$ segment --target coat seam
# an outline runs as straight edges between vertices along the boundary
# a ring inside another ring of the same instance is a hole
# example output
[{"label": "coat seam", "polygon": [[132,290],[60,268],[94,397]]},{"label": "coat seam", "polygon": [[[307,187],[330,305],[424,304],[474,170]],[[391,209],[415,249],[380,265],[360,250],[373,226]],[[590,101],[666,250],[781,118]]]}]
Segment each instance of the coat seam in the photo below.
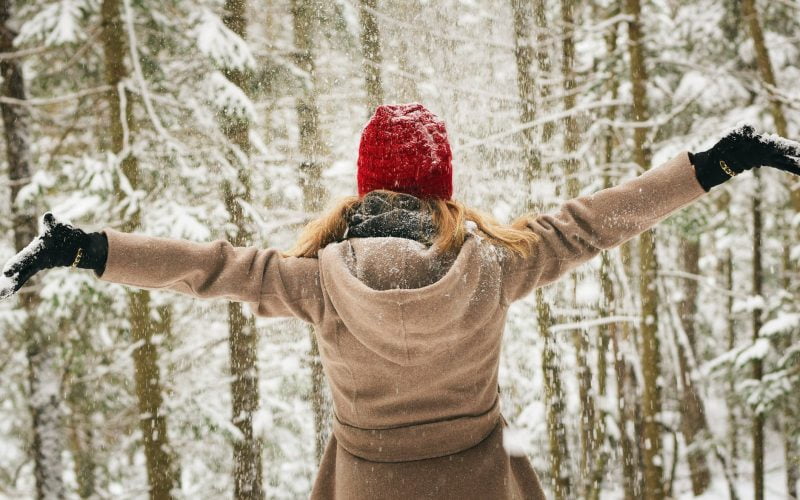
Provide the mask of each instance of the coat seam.
[{"label": "coat seam", "polygon": [[[336,319],[335,322],[334,332],[337,352],[339,357],[345,365],[351,380],[353,389],[351,408],[357,418],[360,417],[357,404],[358,398],[358,385],[349,361],[342,354],[340,339],[340,327],[344,326],[340,319]],[[339,419],[334,407],[334,414],[335,418]]]}]

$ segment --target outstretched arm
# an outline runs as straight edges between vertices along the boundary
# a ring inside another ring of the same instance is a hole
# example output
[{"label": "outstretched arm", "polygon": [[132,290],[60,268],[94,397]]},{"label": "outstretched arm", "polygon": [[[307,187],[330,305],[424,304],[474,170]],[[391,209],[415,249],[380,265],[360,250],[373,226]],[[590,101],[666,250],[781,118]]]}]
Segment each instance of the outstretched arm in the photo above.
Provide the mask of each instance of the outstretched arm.
[{"label": "outstretched arm", "polygon": [[743,127],[728,134],[710,150],[695,154],[684,152],[668,162],[620,185],[568,201],[554,214],[538,216],[528,223],[528,228],[540,237],[530,256],[525,258],[514,256],[504,262],[504,297],[507,303],[522,298],[536,288],[551,283],[575,267],[597,255],[600,251],[616,247],[653,226],[674,212],[696,200],[713,187],[746,170],[760,166],[771,166],[795,174],[800,174],[800,145],[778,137],[755,134],[751,127]]},{"label": "outstretched arm", "polygon": [[44,230],[30,246],[6,265],[5,277],[15,285],[13,291],[18,290],[30,276],[43,269],[74,264],[78,267],[90,268],[102,280],[140,288],[170,290],[200,298],[223,298],[234,301],[251,303],[254,311],[261,316],[286,317],[294,316],[313,323],[320,316],[323,305],[317,260],[308,258],[283,257],[276,249],[260,249],[253,247],[235,247],[225,240],[203,243],[126,233],[107,228],[101,233],[86,233],[69,225],[58,222],[49,213],[44,216]]},{"label": "outstretched arm", "polygon": [[166,289],[200,298],[223,298],[234,301],[253,303],[257,315],[277,317],[293,316],[313,322],[322,303],[317,259],[308,258],[285,257],[276,249],[261,249],[254,247],[235,247],[225,240],[203,243],[126,233],[107,228],[103,231],[108,239],[108,257],[100,280],[149,289]]},{"label": "outstretched arm", "polygon": [[595,256],[602,250],[615,247],[639,234],[706,193],[696,178],[694,168],[689,159],[688,153],[684,152],[668,162],[620,185],[565,202],[556,213],[538,216],[526,224],[539,238],[531,255],[525,258],[514,256],[505,262],[504,295],[508,302],[520,299],[536,288],[552,283],[566,273]]}]

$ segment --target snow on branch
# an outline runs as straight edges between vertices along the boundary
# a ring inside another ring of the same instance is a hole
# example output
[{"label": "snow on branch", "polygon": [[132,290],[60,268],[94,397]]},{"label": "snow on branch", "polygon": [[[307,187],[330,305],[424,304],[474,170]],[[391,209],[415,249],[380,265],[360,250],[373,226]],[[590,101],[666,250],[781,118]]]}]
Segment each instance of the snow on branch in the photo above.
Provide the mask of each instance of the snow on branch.
[{"label": "snow on branch", "polygon": [[762,326],[759,331],[759,336],[768,337],[783,333],[788,333],[797,328],[800,327],[800,314],[796,313],[791,313],[779,312],[777,317],[769,321]]},{"label": "snow on branch", "polygon": [[242,70],[255,68],[255,60],[245,40],[226,27],[219,17],[206,9],[202,13],[199,21],[193,32],[197,42],[198,49],[222,68]]},{"label": "snow on branch", "polygon": [[14,43],[18,46],[30,41],[41,41],[47,46],[53,46],[77,42],[87,37],[79,25],[79,21],[82,16],[82,11],[88,10],[89,6],[85,0],[62,0],[46,7],[22,25]]},{"label": "snow on branch", "polygon": [[256,117],[254,106],[252,102],[238,86],[231,82],[219,71],[213,71],[208,78],[207,83],[210,99],[212,103],[218,110],[223,112],[230,116],[235,116],[247,119],[253,121]]},{"label": "snow on branch", "polygon": [[678,278],[697,281],[702,286],[716,293],[727,296],[745,299],[749,297],[748,293],[731,290],[718,286],[713,278],[678,270],[666,269],[658,272],[659,276]]},{"label": "snow on branch", "polygon": [[178,150],[183,150],[182,145],[175,140],[163,126],[153,107],[147,85],[140,65],[138,46],[134,28],[132,10],[130,4],[130,0],[123,0],[125,12],[126,30],[128,35],[129,45],[131,56],[133,63],[134,72],[145,107],[153,125],[158,133],[171,145]]},{"label": "snow on branch", "polygon": [[626,128],[630,129],[641,128],[648,128],[657,129],[671,122],[699,98],[703,95],[706,89],[702,88],[696,91],[693,95],[673,107],[668,113],[648,120],[640,121],[612,120],[604,118],[600,118],[596,121],[601,124],[615,128]]},{"label": "snow on branch", "polygon": [[497,140],[512,136],[525,130],[539,126],[543,124],[565,119],[565,118],[583,113],[592,109],[619,106],[629,104],[626,100],[614,100],[600,101],[572,108],[571,109],[550,114],[537,119],[530,122],[517,125],[505,131],[490,135],[486,137],[457,145],[460,150],[475,148],[491,143]]},{"label": "snow on branch", "polygon": [[566,323],[555,325],[550,328],[550,333],[555,333],[564,331],[579,330],[583,330],[611,323],[631,322],[631,323],[639,321],[640,318],[636,316],[609,316],[593,319],[570,323]]},{"label": "snow on branch", "polygon": [[54,47],[42,46],[27,49],[23,49],[11,52],[0,52],[0,61],[4,60],[8,60],[19,59],[48,52],[54,49]]},{"label": "snow on branch", "polygon": [[82,90],[81,91],[62,95],[57,97],[41,98],[30,98],[22,100],[4,96],[0,96],[0,103],[13,105],[30,106],[43,106],[62,103],[68,101],[79,99],[88,95],[107,92],[114,90],[114,87],[109,85],[104,85]]}]

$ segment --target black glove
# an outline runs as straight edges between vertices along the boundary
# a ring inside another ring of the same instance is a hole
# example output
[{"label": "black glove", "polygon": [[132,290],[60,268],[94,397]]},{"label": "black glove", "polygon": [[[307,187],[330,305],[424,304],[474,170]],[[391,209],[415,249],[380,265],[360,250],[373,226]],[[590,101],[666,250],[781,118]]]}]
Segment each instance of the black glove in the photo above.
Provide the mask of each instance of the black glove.
[{"label": "black glove", "polygon": [[697,179],[706,191],[717,185],[746,170],[763,166],[770,166],[800,176],[800,144],[774,135],[756,134],[753,126],[745,125],[733,131],[724,137],[709,150],[702,152],[689,154],[691,162],[695,167]]},{"label": "black glove", "polygon": [[0,299],[4,299],[17,291],[36,273],[45,269],[69,266],[95,270],[99,276],[104,272],[108,253],[108,242],[105,233],[87,233],[70,225],[57,221],[51,212],[46,212],[43,217],[43,231],[25,248],[7,262],[3,272],[4,278],[0,284]]}]

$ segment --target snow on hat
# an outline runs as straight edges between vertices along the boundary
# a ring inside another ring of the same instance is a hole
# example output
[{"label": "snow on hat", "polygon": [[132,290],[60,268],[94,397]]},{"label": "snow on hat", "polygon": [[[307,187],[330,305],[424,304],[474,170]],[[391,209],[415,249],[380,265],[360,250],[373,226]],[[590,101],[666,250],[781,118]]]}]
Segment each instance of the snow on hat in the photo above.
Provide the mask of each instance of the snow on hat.
[{"label": "snow on hat", "polygon": [[423,198],[451,199],[452,194],[452,155],[444,122],[420,104],[380,105],[363,130],[359,148],[357,180],[359,196],[374,190],[383,189],[404,193]]}]

